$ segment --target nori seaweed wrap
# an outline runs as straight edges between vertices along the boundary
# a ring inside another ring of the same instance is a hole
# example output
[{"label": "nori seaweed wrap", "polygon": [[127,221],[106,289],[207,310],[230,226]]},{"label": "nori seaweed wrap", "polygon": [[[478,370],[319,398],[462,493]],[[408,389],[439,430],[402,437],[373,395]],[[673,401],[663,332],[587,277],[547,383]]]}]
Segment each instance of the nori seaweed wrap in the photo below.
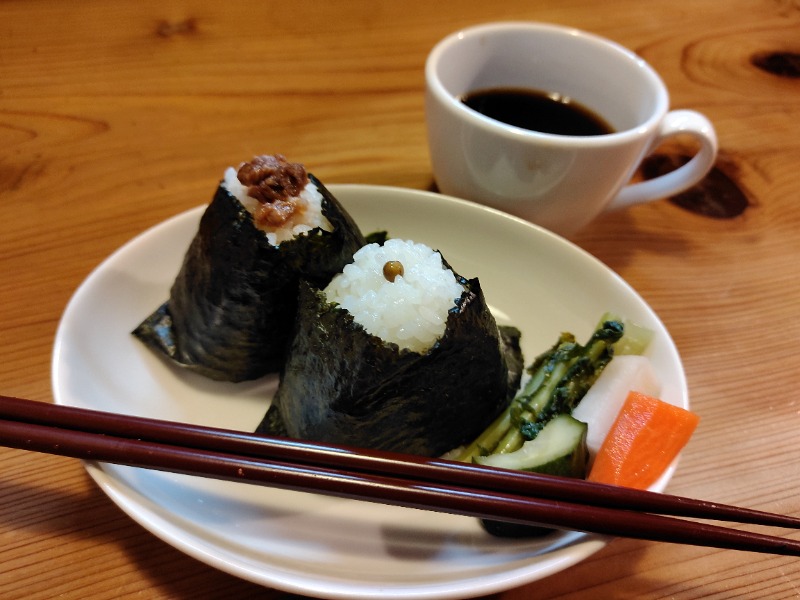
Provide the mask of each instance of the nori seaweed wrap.
[{"label": "nori seaweed wrap", "polygon": [[367,332],[348,311],[328,301],[324,291],[305,283],[300,286],[298,316],[290,350],[277,393],[256,432],[338,444],[431,456],[437,456],[472,440],[501,412],[518,389],[523,362],[519,344],[519,331],[512,327],[499,328],[489,310],[477,279],[467,280],[457,276],[465,290],[447,316],[445,332],[430,349],[422,353],[404,349]]},{"label": "nori seaweed wrap", "polygon": [[198,231],[186,253],[182,267],[171,288],[169,299],[133,331],[135,336],[177,364],[212,379],[237,382],[257,378],[282,368],[296,313],[298,284],[301,279],[322,287],[352,259],[352,254],[366,242],[357,226],[337,200],[312,174],[307,177],[321,195],[321,211],[332,227],[331,232],[319,227],[275,245],[269,241],[264,231],[257,226],[252,212],[221,181],[212,201],[202,216]]}]

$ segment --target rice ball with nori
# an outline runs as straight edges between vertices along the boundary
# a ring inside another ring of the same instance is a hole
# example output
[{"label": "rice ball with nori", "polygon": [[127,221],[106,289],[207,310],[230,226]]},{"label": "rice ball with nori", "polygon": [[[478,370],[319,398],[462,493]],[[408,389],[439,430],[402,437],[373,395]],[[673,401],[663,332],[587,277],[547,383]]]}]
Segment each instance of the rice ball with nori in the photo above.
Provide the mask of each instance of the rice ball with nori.
[{"label": "rice ball with nori", "polygon": [[351,260],[353,255],[366,242],[356,224],[332,194],[299,163],[290,163],[281,155],[258,156],[236,169],[228,169],[211,202],[202,216],[198,231],[186,253],[182,266],[171,288],[168,300],[134,330],[135,336],[175,364],[215,380],[236,381],[255,379],[282,367],[296,313],[298,282],[302,279],[324,287]]},{"label": "rice ball with nori", "polygon": [[257,431],[322,442],[436,456],[473,439],[501,412],[518,388],[522,362],[519,346],[519,332],[509,327],[501,331],[490,312],[477,279],[468,280],[453,272],[437,251],[411,241],[387,240],[384,245],[370,244],[357,251],[352,262],[324,288],[301,282],[297,321],[276,397]]}]

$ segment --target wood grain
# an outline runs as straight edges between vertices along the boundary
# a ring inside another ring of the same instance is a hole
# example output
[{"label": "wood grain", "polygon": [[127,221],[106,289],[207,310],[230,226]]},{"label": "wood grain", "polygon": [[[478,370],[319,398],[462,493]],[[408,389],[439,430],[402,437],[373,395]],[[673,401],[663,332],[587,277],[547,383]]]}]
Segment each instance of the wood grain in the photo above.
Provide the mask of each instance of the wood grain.
[{"label": "wood grain", "polygon": [[[649,60],[667,82],[674,107],[690,107],[706,113],[716,126],[722,147],[717,167],[743,192],[748,204],[739,216],[717,220],[667,200],[604,216],[573,239],[625,277],[655,309],[672,333],[684,360],[694,408],[703,418],[670,487],[671,492],[799,515],[800,463],[795,458],[800,426],[800,354],[795,350],[800,334],[800,201],[800,77],[770,73],[752,63],[758,53],[800,54],[800,4],[795,0],[715,0],[595,3],[587,0],[396,2],[208,2],[6,0],[0,4],[0,382],[4,394],[51,401],[50,362],[54,332],[67,301],[87,274],[117,247],[149,226],[208,200],[224,166],[253,154],[279,151],[305,163],[325,182],[381,184],[426,189],[432,185],[424,128],[422,69],[427,52],[439,38],[465,25],[494,20],[536,20],[567,24],[612,37]],[[208,598],[293,598],[290,594],[261,588],[202,565],[144,531],[111,503],[75,461],[0,449],[0,597],[5,599]],[[618,540],[584,562],[540,582],[492,596],[497,600],[540,598],[783,598],[796,596],[800,567],[794,559]],[[708,201],[723,201],[713,189],[706,191]]]}]

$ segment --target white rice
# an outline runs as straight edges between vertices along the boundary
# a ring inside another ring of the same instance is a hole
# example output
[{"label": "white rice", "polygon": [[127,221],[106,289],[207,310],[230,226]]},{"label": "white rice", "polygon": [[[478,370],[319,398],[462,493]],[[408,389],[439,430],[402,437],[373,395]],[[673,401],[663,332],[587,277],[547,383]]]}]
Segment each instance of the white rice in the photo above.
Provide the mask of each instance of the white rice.
[{"label": "white rice", "polygon": [[[444,267],[441,255],[423,244],[389,238],[384,245],[372,244],[363,247],[354,254],[354,262],[344,267],[343,272],[335,276],[324,292],[328,301],[337,303],[351,315],[368,332],[386,341],[419,353],[427,351],[445,332],[448,311],[454,307],[464,290],[451,270]],[[383,274],[384,265],[389,261],[398,261],[403,264],[404,274],[396,277],[392,283]]]},{"label": "white rice", "polygon": [[[326,217],[322,213],[322,195],[313,183],[309,182],[299,196],[306,202],[305,210],[299,212],[290,220],[280,227],[263,227],[270,245],[278,246],[283,242],[304,234],[318,227],[326,231],[332,231],[333,227]],[[229,167],[224,174],[223,186],[244,205],[247,210],[254,214],[260,203],[256,199],[249,196],[247,187],[239,182],[236,169]]]}]

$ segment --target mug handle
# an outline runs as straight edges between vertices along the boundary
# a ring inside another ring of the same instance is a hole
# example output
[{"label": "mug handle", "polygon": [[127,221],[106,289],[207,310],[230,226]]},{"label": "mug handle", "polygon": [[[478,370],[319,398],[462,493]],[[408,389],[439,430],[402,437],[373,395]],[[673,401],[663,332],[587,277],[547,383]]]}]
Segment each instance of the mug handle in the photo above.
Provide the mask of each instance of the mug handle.
[{"label": "mug handle", "polygon": [[714,127],[704,115],[692,110],[675,110],[667,113],[662,122],[659,133],[651,146],[650,152],[669,138],[679,135],[689,135],[700,141],[700,149],[689,162],[671,172],[646,181],[626,185],[611,202],[608,209],[615,210],[650,201],[668,197],[684,191],[699,182],[712,168],[716,158],[718,144]]}]

